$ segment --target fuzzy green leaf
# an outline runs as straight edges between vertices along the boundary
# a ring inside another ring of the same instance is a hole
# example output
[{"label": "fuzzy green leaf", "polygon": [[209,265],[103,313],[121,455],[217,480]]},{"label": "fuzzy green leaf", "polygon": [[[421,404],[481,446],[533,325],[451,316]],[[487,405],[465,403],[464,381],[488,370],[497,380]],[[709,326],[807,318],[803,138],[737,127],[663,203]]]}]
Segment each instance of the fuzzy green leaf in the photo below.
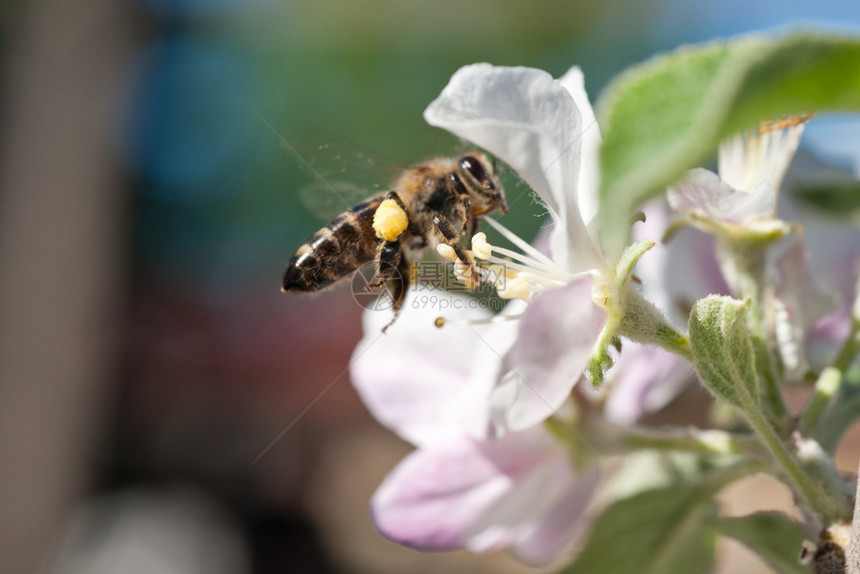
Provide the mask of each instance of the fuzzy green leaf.
[{"label": "fuzzy green leaf", "polygon": [[713,394],[740,408],[744,408],[744,397],[757,401],[759,384],[755,364],[755,356],[752,341],[745,319],[750,304],[728,297],[712,295],[697,302],[692,310],[689,322],[689,333],[693,364],[703,383]]},{"label": "fuzzy green leaf", "polygon": [[573,563],[560,574],[589,574],[599,572],[619,574],[706,574],[713,566],[715,536],[714,531],[705,525],[716,517],[716,505],[704,489],[691,486],[675,486],[645,491],[614,503],[595,520],[587,544]]},{"label": "fuzzy green leaf", "polygon": [[803,541],[814,539],[801,525],[791,521],[786,516],[776,513],[759,513],[736,518],[720,518],[713,524],[721,534],[736,539],[758,555],[777,571],[783,574],[811,574],[810,567],[801,563],[799,559]]},{"label": "fuzzy green leaf", "polygon": [[602,240],[610,253],[618,254],[627,235],[629,215],[643,200],[661,193],[687,169],[702,164],[715,149],[721,138],[765,120],[796,113],[824,111],[860,111],[860,39],[798,33],[780,37],[749,36],[688,47],[654,58],[625,72],[609,86],[598,103],[598,115],[604,138],[601,154],[601,204],[599,219]]}]

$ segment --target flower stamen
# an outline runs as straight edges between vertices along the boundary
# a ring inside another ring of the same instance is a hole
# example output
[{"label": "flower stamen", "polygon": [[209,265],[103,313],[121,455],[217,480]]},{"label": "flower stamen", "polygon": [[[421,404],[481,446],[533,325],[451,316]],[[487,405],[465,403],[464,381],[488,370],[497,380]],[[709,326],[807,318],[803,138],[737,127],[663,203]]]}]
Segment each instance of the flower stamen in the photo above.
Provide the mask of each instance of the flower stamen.
[{"label": "flower stamen", "polygon": [[486,325],[522,319],[523,313],[517,313],[515,314],[507,314],[509,315],[500,314],[485,318],[464,320],[460,319],[456,320],[450,320],[444,316],[440,316],[435,319],[434,324],[437,328],[442,328],[448,325],[467,325],[471,326],[480,325]]},{"label": "flower stamen", "polygon": [[[470,265],[461,261],[453,247],[443,244],[437,245],[437,251],[441,257],[453,263],[455,276],[469,288],[473,288],[476,278],[495,287],[499,296],[504,299],[521,299],[528,302],[534,294],[562,286],[578,276],[562,270],[549,258],[494,220],[491,225],[514,244],[521,247],[527,254],[492,245],[487,240],[486,233],[476,233],[472,239],[472,251],[467,251],[468,255],[476,260],[476,264]],[[495,256],[494,253],[504,255],[505,258]]]},{"label": "flower stamen", "polygon": [[719,172],[721,178],[735,189],[751,193],[759,182],[768,180],[774,191],[778,190],[789,164],[795,153],[807,121],[812,118],[813,114],[803,114],[761,123],[756,130],[739,134],[727,139],[719,148]]},{"label": "flower stamen", "polygon": [[510,265],[517,265],[507,260],[492,256],[491,253],[497,253],[518,261],[525,263],[526,265],[519,265],[518,268],[525,269],[537,268],[551,274],[558,274],[560,281],[567,281],[575,275],[568,273],[558,273],[558,267],[551,263],[546,263],[505,248],[503,248],[489,244],[484,233],[479,233],[472,237],[473,254],[476,258],[483,259],[488,261]]},{"label": "flower stamen", "polygon": [[501,224],[493,219],[488,217],[482,220],[487,223],[513,244],[524,252],[528,254],[535,259],[551,266],[555,266],[554,262],[547,256],[535,248],[527,242],[509,230]]}]

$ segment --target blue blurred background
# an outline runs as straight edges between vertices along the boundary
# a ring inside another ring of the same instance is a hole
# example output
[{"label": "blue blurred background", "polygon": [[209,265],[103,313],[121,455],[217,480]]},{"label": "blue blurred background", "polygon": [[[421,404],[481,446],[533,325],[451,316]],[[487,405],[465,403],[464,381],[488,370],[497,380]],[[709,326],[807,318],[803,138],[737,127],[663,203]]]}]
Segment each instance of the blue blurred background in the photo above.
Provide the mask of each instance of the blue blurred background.
[{"label": "blue blurred background", "polygon": [[[451,154],[461,143],[424,123],[421,113],[459,66],[479,61],[540,67],[559,77],[572,65],[581,65],[593,100],[611,77],[632,64],[679,45],[756,30],[778,31],[797,25],[860,32],[860,5],[853,1],[729,1],[704,3],[663,0],[554,1],[240,0],[11,1],[0,7],[3,129],[0,142],[0,312],[0,454],[8,467],[0,481],[1,571],[22,572],[333,572],[530,571],[501,556],[420,556],[376,537],[365,506],[374,486],[409,448],[373,424],[349,384],[346,367],[360,333],[360,310],[345,288],[312,298],[280,294],[281,275],[294,250],[326,221],[303,201],[299,191],[315,181],[304,163],[335,165],[342,155],[358,166],[341,177],[386,186],[390,170],[367,176],[368,155],[384,166],[403,166],[433,154]],[[860,129],[855,118],[824,118],[809,127],[805,145],[840,165],[857,166]],[[540,226],[534,212],[525,209],[504,220],[529,238]]]}]

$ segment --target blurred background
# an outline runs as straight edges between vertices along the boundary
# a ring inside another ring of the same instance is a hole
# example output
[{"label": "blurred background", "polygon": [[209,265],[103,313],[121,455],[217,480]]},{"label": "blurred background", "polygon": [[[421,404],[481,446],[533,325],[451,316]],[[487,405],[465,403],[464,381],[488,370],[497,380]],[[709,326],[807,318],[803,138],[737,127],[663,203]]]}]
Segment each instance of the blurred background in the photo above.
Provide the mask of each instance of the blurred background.
[{"label": "blurred background", "polygon": [[[370,521],[366,505],[377,483],[410,448],[372,421],[350,386],[346,367],[361,332],[361,309],[343,287],[316,297],[287,296],[278,291],[283,270],[298,246],[326,221],[299,193],[314,181],[306,162],[326,175],[357,163],[342,179],[388,185],[393,167],[457,150],[461,143],[423,123],[422,112],[459,66],[479,61],[540,67],[559,77],[573,64],[581,65],[593,100],[613,74],[654,54],[680,45],[758,29],[777,30],[799,24],[860,32],[860,5],[851,0],[818,2],[729,0],[710,4],[665,0],[553,1],[265,0],[9,0],[0,5],[0,480],[0,572],[56,572],[268,573],[533,572],[500,553],[488,556],[418,554],[380,539]],[[814,121],[803,141],[816,156],[849,171],[860,165],[860,125],[855,118],[833,117]],[[767,508],[791,503],[785,490],[754,482],[731,492],[726,507],[745,512],[744,495]],[[531,238],[540,226],[537,209],[507,216],[504,223]],[[733,547],[720,566],[727,573],[749,558]],[[857,468],[849,451],[840,458],[847,471]],[[516,181],[508,182],[509,196],[525,191]],[[768,571],[754,561],[744,572]]]}]

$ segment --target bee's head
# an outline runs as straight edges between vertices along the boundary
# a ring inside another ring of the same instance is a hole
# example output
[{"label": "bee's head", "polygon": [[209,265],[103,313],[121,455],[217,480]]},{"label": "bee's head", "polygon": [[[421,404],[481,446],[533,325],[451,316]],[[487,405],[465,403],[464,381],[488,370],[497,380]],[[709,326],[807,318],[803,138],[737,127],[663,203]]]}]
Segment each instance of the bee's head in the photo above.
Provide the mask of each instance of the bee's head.
[{"label": "bee's head", "polygon": [[483,153],[474,151],[460,157],[457,161],[457,169],[459,177],[469,192],[475,214],[480,215],[498,209],[507,214],[508,209],[503,189],[495,168],[495,162],[491,163]]}]

